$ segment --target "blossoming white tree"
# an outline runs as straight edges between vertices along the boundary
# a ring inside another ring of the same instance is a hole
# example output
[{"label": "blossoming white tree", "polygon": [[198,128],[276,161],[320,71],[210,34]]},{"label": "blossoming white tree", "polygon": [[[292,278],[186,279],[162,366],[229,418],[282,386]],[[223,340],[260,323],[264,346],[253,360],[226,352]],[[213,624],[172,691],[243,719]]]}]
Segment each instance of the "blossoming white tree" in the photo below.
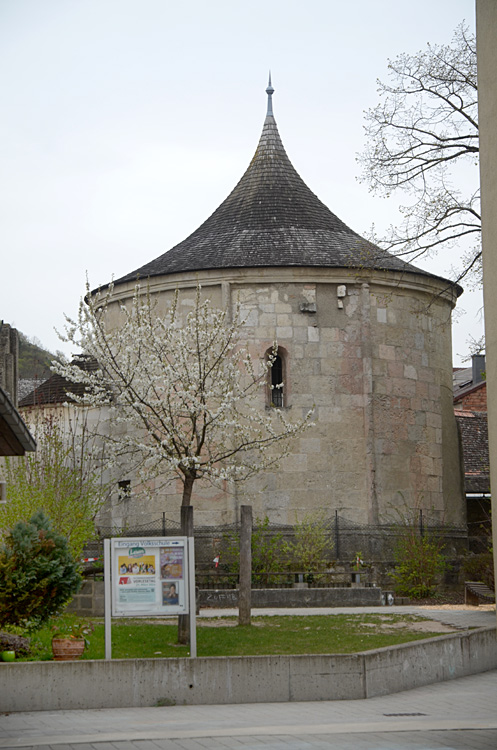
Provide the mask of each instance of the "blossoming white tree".
[{"label": "blossoming white tree", "polygon": [[87,296],[81,303],[77,320],[67,319],[65,340],[79,347],[98,362],[98,368],[83,370],[71,364],[57,365],[56,370],[71,382],[84,384],[84,394],[74,399],[94,406],[109,405],[115,420],[115,430],[105,437],[116,460],[126,454],[143,482],[179,477],[183,484],[182,504],[189,506],[195,481],[204,479],[240,481],[275,464],[288,454],[290,439],[311,426],[311,412],[294,422],[288,421],[283,410],[264,408],[264,400],[256,394],[268,386],[267,374],[275,358],[253,357],[244,341],[244,325],[239,304],[231,311],[215,309],[198,287],[189,313],[182,319],[177,291],[166,313],[159,313],[159,301],[146,286],[137,284],[132,300],[119,303],[119,321],[115,319],[113,286],[104,292],[91,293],[87,283]]}]

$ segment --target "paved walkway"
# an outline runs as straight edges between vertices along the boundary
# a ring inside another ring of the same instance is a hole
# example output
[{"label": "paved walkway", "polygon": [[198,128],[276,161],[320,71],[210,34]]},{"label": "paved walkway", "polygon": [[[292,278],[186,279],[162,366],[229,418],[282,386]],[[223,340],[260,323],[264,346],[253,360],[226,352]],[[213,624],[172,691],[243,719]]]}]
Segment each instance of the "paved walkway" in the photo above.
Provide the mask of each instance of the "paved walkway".
[{"label": "paved walkway", "polygon": [[0,748],[4,750],[18,748],[39,748],[45,750],[201,750],[211,749],[266,750],[401,750],[432,750],[439,748],[458,750],[495,750],[497,746],[497,670],[383,697],[352,701],[166,707],[19,713],[0,715]]},{"label": "paved walkway", "polygon": [[[0,750],[26,749],[55,750],[196,750],[236,748],[240,750],[347,750],[432,750],[439,748],[458,750],[497,750],[497,670],[382,697],[352,701],[135,708],[0,714]],[[292,615],[378,613],[415,614],[458,628],[496,626],[495,608],[449,609],[412,606],[300,609],[253,609],[253,615]],[[238,610],[218,609],[203,609],[199,617],[237,616]],[[0,688],[0,707],[2,690],[9,688],[3,684]]]}]

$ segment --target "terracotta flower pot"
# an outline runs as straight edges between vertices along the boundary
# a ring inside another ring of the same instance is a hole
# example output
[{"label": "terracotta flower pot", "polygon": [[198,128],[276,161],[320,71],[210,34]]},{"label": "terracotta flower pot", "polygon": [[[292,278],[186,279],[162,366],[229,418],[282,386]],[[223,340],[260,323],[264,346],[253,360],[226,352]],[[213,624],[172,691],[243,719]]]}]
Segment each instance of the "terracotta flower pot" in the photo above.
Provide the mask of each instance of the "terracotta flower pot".
[{"label": "terracotta flower pot", "polygon": [[52,638],[52,648],[54,659],[59,661],[62,660],[72,660],[80,658],[84,651],[85,647],[85,643],[84,639],[64,638]]}]

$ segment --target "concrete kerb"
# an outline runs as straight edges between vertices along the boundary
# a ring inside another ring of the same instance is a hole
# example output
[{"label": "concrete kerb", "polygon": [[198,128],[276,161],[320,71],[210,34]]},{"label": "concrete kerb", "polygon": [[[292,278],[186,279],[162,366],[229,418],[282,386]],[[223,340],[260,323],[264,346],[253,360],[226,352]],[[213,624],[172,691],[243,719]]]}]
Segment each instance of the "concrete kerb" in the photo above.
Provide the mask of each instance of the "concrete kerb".
[{"label": "concrete kerb", "polygon": [[495,627],[457,633],[377,650],[347,655],[317,655],[189,658],[62,662],[26,662],[1,665],[3,684],[9,687],[0,693],[0,711],[13,711],[137,707],[160,705],[189,705],[357,699],[384,695],[497,668],[497,641]]}]

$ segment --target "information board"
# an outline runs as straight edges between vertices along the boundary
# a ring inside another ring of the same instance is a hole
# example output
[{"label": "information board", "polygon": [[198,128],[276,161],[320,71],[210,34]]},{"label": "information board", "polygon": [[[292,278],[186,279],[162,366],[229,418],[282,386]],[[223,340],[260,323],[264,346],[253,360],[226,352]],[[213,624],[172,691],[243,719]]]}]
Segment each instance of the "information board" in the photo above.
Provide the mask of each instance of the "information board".
[{"label": "information board", "polygon": [[188,580],[188,550],[186,537],[159,537],[147,539],[129,538],[113,538],[111,544],[112,617],[124,616],[132,617],[143,616],[189,614]]}]

